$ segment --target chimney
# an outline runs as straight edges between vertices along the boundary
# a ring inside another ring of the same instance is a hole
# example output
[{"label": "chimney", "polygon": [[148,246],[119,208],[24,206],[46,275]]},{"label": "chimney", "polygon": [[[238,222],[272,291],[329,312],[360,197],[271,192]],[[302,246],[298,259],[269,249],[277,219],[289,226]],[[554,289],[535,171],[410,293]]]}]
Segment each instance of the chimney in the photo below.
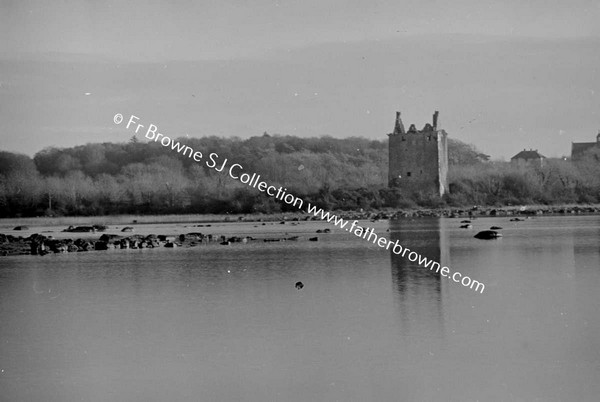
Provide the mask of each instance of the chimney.
[{"label": "chimney", "polygon": [[433,115],[433,130],[436,131],[437,129],[438,117],[439,113],[440,112],[436,111],[435,112]]},{"label": "chimney", "polygon": [[396,118],[394,132],[392,133],[397,134],[404,134],[405,132],[405,130],[402,121],[400,117],[401,114],[398,110],[396,113]]}]

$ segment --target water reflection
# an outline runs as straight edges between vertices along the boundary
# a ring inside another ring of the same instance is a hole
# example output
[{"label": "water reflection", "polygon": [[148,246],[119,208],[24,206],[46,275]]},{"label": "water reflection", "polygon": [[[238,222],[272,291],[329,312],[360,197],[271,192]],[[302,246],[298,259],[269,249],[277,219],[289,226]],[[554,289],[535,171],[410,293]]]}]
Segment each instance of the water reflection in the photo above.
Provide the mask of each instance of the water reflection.
[{"label": "water reflection", "polygon": [[[394,287],[394,292],[401,318],[403,327],[412,333],[416,332],[430,331],[429,333],[441,336],[443,329],[443,315],[442,282],[439,274],[419,265],[418,261],[412,262],[407,258],[409,251],[404,257],[390,251],[392,280]],[[408,220],[400,220],[390,221],[390,239],[394,242],[398,241],[402,246],[418,253],[422,256],[437,262],[444,266],[449,264],[447,234],[442,226],[443,222],[438,218],[416,221]]]}]

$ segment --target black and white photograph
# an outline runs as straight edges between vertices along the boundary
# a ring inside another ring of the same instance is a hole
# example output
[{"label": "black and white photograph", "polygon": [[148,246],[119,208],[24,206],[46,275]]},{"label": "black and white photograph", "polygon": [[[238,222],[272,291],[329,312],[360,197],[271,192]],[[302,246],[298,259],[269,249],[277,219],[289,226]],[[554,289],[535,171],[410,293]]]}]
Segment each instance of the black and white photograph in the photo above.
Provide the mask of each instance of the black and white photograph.
[{"label": "black and white photograph", "polygon": [[185,402],[600,401],[600,3],[596,0],[548,1],[484,0],[131,0],[0,0],[0,402]]}]

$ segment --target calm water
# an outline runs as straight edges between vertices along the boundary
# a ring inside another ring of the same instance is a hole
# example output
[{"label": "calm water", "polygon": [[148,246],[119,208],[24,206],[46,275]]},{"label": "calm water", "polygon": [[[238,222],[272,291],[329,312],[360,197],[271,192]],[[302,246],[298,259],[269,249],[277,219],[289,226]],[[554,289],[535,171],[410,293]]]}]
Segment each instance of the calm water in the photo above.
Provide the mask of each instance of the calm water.
[{"label": "calm water", "polygon": [[[482,295],[431,273],[370,243],[342,231],[320,236],[320,242],[307,241],[172,249],[130,250],[0,258],[0,401],[263,401],[558,400],[598,400],[600,393],[600,217],[545,217],[514,223],[502,218],[476,219],[473,230],[458,229],[459,220],[447,219],[368,223],[378,231],[487,285]],[[476,240],[472,235],[492,225],[504,226],[504,238],[492,241]],[[257,234],[266,229],[247,224],[214,227],[214,231]],[[334,227],[325,223],[306,223],[285,229],[307,237],[318,228]],[[306,286],[298,292],[293,285],[301,280]],[[272,232],[284,229],[270,226]]]}]

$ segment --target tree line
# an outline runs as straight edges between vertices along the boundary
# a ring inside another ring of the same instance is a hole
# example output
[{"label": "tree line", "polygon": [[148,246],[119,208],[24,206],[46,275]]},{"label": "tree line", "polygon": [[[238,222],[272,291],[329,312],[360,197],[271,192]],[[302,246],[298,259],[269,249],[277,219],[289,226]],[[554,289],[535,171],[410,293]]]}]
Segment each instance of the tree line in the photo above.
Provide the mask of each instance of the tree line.
[{"label": "tree line", "polygon": [[[409,193],[387,187],[388,156],[387,141],[355,137],[343,139],[329,137],[309,138],[265,134],[246,139],[210,137],[177,139],[182,143],[206,154],[213,152],[243,166],[245,171],[259,174],[271,184],[286,187],[287,191],[325,209],[344,209],[348,210],[392,208],[522,204],[527,203],[591,203],[600,201],[600,166],[598,153],[591,153],[580,163],[572,164],[568,161],[550,160],[541,168],[524,168],[501,162],[489,162],[488,157],[473,147],[454,139],[449,140],[449,194],[441,198],[415,191]],[[268,213],[285,212],[293,208],[206,166],[166,149],[158,144],[141,142],[134,136],[128,143],[97,143],[61,149],[48,147],[31,157],[0,150],[0,217],[75,215],[197,213]]]}]

